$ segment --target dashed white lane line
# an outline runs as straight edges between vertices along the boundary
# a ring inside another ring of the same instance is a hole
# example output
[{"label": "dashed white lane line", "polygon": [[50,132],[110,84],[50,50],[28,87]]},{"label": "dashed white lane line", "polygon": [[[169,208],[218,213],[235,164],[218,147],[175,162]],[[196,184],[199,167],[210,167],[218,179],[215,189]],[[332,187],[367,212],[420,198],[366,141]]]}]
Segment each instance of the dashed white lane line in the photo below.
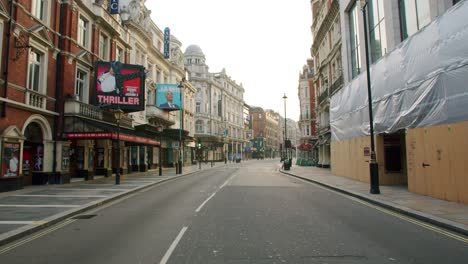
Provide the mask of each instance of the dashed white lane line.
[{"label": "dashed white lane line", "polygon": [[209,200],[215,196],[216,192],[214,193],[207,198],[207,199],[194,211],[198,213]]},{"label": "dashed white lane line", "polygon": [[188,227],[184,226],[186,227],[183,227],[175,239],[172,243],[167,251],[163,257],[160,262],[160,264],[166,264],[175,249],[182,238]]},{"label": "dashed white lane line", "polygon": [[233,175],[223,183],[219,188],[204,201],[195,211],[196,213],[200,212],[204,205],[211,199],[215,196],[217,192],[227,185],[236,175]]}]

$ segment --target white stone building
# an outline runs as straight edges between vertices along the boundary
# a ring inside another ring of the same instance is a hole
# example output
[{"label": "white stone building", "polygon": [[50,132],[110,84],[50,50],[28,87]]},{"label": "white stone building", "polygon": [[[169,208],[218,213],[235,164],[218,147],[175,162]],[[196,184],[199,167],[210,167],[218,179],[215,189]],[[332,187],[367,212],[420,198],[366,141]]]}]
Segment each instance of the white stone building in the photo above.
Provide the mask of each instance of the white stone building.
[{"label": "white stone building", "polygon": [[330,140],[331,136],[330,132],[330,97],[342,87],[343,82],[341,66],[341,32],[339,8],[339,0],[315,0],[311,1],[313,22],[312,27],[313,42],[312,47],[312,55],[314,59],[316,72],[314,77],[315,81],[315,93],[318,97],[316,110],[317,116],[317,130],[319,154],[318,166],[327,168],[330,167]]},{"label": "white stone building", "polygon": [[218,73],[210,73],[203,51],[196,45],[190,45],[186,50],[184,54],[185,58],[185,65],[189,75],[188,79],[196,90],[195,101],[195,140],[203,145],[203,158],[207,160],[227,160],[231,161],[236,158],[241,158],[244,147],[244,142],[245,132],[243,120],[243,110],[244,102],[243,98],[244,90],[242,84],[238,84],[227,75],[224,69]]}]

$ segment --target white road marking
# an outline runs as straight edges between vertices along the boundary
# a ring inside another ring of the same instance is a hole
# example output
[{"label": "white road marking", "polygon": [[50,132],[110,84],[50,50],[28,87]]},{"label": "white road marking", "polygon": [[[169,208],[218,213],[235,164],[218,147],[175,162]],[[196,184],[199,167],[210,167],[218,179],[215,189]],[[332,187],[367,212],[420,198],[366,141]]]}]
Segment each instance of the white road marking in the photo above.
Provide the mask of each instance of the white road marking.
[{"label": "white road marking", "polygon": [[0,204],[0,207],[23,207],[40,208],[76,208],[81,206],[79,205],[34,205],[16,204]]},{"label": "white road marking", "polygon": [[[66,220],[65,222],[58,224],[47,229],[43,231],[26,238],[15,243],[7,246],[3,248],[0,248],[0,255],[20,246],[36,239],[50,233],[67,225],[77,220]],[[47,223],[44,221],[34,221],[36,222],[32,222],[32,224],[40,224]]]},{"label": "white road marking", "polygon": [[[330,189],[313,182],[307,181],[303,179],[295,177],[299,180],[305,183],[313,185],[323,190],[331,192],[341,196],[359,203],[368,207],[370,207],[382,212],[396,217],[400,219],[420,226],[424,228],[446,236],[463,242],[468,244],[468,239],[455,233],[450,232],[432,225],[402,214],[398,213],[386,208],[375,205],[356,197]],[[287,175],[290,177],[292,176]]]},{"label": "white road marking", "polygon": [[0,225],[29,225],[34,223],[37,221],[0,221]]},{"label": "white road marking", "polygon": [[183,227],[167,251],[160,262],[160,264],[166,264],[170,257],[180,241],[184,234],[188,228],[189,227]]},{"label": "white road marking", "polygon": [[215,196],[216,192],[215,192],[205,200],[205,201],[194,211],[198,213],[209,200]]},{"label": "white road marking", "polygon": [[101,195],[13,195],[16,197],[52,197],[69,198],[105,198],[109,196]]},{"label": "white road marking", "polygon": [[50,190],[57,190],[74,191],[127,191],[130,189],[104,189],[106,188],[100,189],[95,188],[87,189],[82,189],[78,188],[76,189],[66,188],[68,189],[60,188],[54,188]]},{"label": "white road marking", "polygon": [[228,184],[236,175],[233,175],[223,183],[218,189],[203,202],[195,211],[196,213],[200,212],[200,211],[207,202],[216,195],[216,193]]}]

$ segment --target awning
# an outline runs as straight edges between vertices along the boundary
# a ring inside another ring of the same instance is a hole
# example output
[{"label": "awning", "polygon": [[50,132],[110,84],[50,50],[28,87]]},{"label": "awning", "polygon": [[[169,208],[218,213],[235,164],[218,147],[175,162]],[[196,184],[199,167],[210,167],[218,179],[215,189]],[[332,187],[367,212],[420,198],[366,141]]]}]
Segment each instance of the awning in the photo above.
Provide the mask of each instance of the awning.
[{"label": "awning", "polygon": [[[117,133],[118,127],[114,124],[101,122],[97,120],[93,120],[85,118],[77,117],[67,117],[65,123],[65,137],[68,139],[117,139]],[[120,127],[120,140],[144,144],[160,145],[160,141],[155,140],[157,135],[151,136],[147,133],[139,131],[125,127]]]},{"label": "awning", "polygon": [[66,138],[69,139],[118,139],[118,138],[123,141],[135,142],[138,143],[154,145],[160,145],[159,141],[143,137],[135,136],[122,133],[113,132],[79,132],[75,133],[71,132],[73,133],[66,133]]}]

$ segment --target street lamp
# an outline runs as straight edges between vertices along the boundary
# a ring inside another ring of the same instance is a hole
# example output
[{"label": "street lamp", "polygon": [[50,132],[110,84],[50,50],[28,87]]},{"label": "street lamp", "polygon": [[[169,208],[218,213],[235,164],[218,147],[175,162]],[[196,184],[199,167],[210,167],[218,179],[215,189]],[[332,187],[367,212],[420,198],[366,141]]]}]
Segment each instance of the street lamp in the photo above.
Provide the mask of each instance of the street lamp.
[{"label": "street lamp", "polygon": [[180,115],[179,134],[179,148],[178,173],[181,174],[182,174],[182,168],[183,156],[182,158],[183,152],[182,132],[183,128],[183,116],[184,112],[183,103],[183,83],[185,80],[185,78],[183,78],[178,87],[179,87],[180,103],[181,103],[180,110]]},{"label": "street lamp", "polygon": [[[287,97],[284,93],[284,96],[282,97],[284,100],[284,144],[285,154],[286,152],[286,146],[287,134],[286,117],[286,103]],[[287,155],[285,155],[284,157],[285,159]]]},{"label": "street lamp", "polygon": [[156,128],[159,134],[159,140],[160,144],[159,149],[158,161],[159,165],[159,176],[162,176],[162,138],[163,128],[164,127],[160,126]]},{"label": "street lamp", "polygon": [[119,108],[114,111],[114,116],[116,120],[117,124],[117,168],[116,173],[115,184],[118,185],[120,184],[120,161],[121,157],[120,150],[120,121],[123,117],[124,116],[124,112]]},{"label": "street lamp", "polygon": [[379,179],[378,164],[376,159],[375,148],[373,116],[372,101],[371,85],[370,72],[369,58],[368,37],[368,30],[366,8],[368,1],[366,0],[360,0],[360,5],[363,16],[364,28],[365,41],[366,63],[367,87],[368,93],[368,100],[369,122],[370,127],[371,147],[371,155],[369,164],[370,168],[370,194],[380,194],[379,185]]},{"label": "street lamp", "polygon": [[286,107],[286,103],[287,97],[285,93],[283,97],[282,97],[284,100],[284,150],[285,152],[283,161],[283,165],[285,170],[289,170],[290,166],[290,162],[288,158],[287,139],[287,126]]}]

